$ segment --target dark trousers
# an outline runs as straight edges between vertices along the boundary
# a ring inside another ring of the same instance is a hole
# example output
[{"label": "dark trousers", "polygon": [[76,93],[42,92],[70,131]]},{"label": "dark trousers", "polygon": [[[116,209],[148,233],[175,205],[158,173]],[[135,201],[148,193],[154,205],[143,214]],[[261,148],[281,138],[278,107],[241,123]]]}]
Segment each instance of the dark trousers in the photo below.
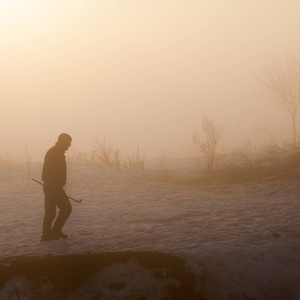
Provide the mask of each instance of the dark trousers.
[{"label": "dark trousers", "polygon": [[43,223],[43,235],[49,235],[51,231],[51,227],[56,215],[56,205],[59,209],[59,212],[53,226],[53,230],[61,232],[64,225],[66,221],[69,217],[72,211],[72,207],[68,198],[63,188],[61,187],[50,187],[44,186],[45,200],[44,205],[45,203],[45,211]]}]

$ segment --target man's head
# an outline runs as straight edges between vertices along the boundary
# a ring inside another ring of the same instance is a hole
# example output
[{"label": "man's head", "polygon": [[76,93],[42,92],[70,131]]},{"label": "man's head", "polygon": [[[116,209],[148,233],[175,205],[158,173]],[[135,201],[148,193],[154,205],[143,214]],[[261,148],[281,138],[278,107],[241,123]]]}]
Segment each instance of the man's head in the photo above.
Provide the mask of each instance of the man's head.
[{"label": "man's head", "polygon": [[59,135],[56,145],[62,149],[63,151],[67,151],[70,146],[71,146],[71,142],[72,140],[71,136],[66,133],[63,133]]}]

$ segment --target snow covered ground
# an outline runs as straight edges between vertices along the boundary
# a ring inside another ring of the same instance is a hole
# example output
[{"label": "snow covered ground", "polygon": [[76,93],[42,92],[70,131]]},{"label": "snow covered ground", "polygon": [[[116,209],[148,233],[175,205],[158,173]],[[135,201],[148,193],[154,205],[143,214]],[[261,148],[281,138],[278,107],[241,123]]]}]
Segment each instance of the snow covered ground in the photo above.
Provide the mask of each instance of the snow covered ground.
[{"label": "snow covered ground", "polygon": [[[196,277],[196,292],[205,299],[300,299],[300,169],[293,170],[292,176],[282,177],[237,183],[218,183],[202,185],[173,183],[154,180],[158,171],[154,169],[146,169],[144,173],[122,168],[119,173],[113,169],[103,169],[85,164],[73,163],[68,164],[68,184],[65,189],[69,195],[84,200],[80,204],[72,202],[73,212],[64,229],[70,239],[47,242],[40,242],[43,213],[43,192],[41,186],[31,181],[30,176],[40,180],[42,163],[32,163],[30,171],[23,163],[3,162],[0,167],[0,203],[1,207],[0,244],[0,257],[4,263],[6,259],[16,256],[42,256],[48,254],[56,255],[78,253],[94,253],[122,251],[146,251],[172,254],[184,258],[186,269],[192,271]],[[15,285],[19,288],[20,299],[32,299],[25,293],[26,279],[16,278],[2,286],[0,299],[10,299],[9,293]],[[192,161],[185,161],[178,164],[181,173],[193,177],[197,172]],[[163,294],[152,296],[144,294],[144,299],[163,299]],[[140,268],[131,266],[131,272],[141,274]],[[112,299],[123,299],[121,294]],[[84,299],[89,299],[87,291]],[[115,275],[117,270],[111,270]]]}]

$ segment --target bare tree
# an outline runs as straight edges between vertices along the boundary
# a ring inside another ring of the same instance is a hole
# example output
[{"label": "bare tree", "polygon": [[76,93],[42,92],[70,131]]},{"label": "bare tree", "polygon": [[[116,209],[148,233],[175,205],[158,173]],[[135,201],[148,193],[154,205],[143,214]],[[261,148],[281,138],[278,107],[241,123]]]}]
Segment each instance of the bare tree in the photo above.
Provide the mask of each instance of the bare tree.
[{"label": "bare tree", "polygon": [[257,79],[274,95],[276,100],[280,102],[288,112],[290,114],[292,121],[292,127],[293,137],[292,142],[294,147],[299,142],[299,138],[297,132],[296,121],[297,113],[299,108],[300,100],[300,63],[299,59],[295,56],[290,55],[283,63],[279,64],[273,60],[263,73],[263,76]]},{"label": "bare tree", "polygon": [[215,124],[213,120],[205,116],[203,116],[202,124],[202,128],[204,132],[204,136],[203,138],[199,138],[195,133],[193,136],[193,141],[194,143],[204,155],[207,164],[206,166],[206,170],[208,171],[212,171],[215,158],[216,150],[217,146],[221,139],[223,135],[223,130],[222,126]]}]

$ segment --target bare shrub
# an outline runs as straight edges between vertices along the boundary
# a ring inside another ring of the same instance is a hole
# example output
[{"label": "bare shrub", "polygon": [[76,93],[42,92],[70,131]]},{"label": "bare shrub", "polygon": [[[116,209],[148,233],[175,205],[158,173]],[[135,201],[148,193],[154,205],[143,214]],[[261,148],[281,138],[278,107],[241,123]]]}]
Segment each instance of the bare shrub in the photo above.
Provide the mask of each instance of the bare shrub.
[{"label": "bare shrub", "polygon": [[193,142],[199,150],[204,156],[206,163],[206,171],[210,172],[211,171],[213,170],[213,166],[214,164],[217,146],[221,139],[222,139],[223,133],[223,127],[214,123],[214,121],[205,116],[203,116],[202,121],[202,128],[204,133],[204,137],[200,137],[196,134],[193,135]]},{"label": "bare shrub", "polygon": [[118,149],[114,149],[110,142],[105,138],[104,138],[102,142],[98,140],[94,140],[94,146],[91,154],[89,158],[90,162],[98,164],[102,167],[109,168],[113,168],[111,167],[116,166],[118,171],[120,168],[120,152]]},{"label": "bare shrub", "polygon": [[124,164],[129,168],[135,169],[144,170],[145,164],[145,153],[144,149],[142,153],[141,154],[139,147],[138,145],[137,148],[135,152],[130,155],[128,155],[127,159],[127,163]]},{"label": "bare shrub", "polygon": [[91,156],[91,155],[86,152],[75,152],[77,153],[72,153],[72,155],[70,156],[68,156],[68,162],[75,162],[86,163],[90,162]]},{"label": "bare shrub", "polygon": [[277,157],[278,154],[286,152],[293,148],[293,145],[289,144],[286,140],[282,139],[282,137],[280,141],[276,140],[274,136],[266,129],[260,128],[259,131],[263,133],[264,137],[263,136],[264,141],[263,145],[259,148],[259,152],[263,154],[267,158],[272,161],[276,161]]},{"label": "bare shrub", "polygon": [[163,175],[165,177],[170,180],[173,178],[173,173],[171,169],[172,163],[172,159],[163,151],[162,155],[161,155],[157,158],[158,162],[158,166],[160,171]]},{"label": "bare shrub", "polygon": [[102,166],[107,167],[112,167],[112,147],[110,143],[104,138],[102,142],[98,141],[100,140],[95,140],[94,145],[94,149],[92,152],[92,161],[94,161],[101,164]]},{"label": "bare shrub", "polygon": [[88,152],[79,152],[75,153],[68,157],[68,162],[83,162],[89,164],[96,165],[103,168],[110,168],[115,167],[119,171],[122,165],[128,168],[143,170],[145,165],[145,151],[140,151],[140,147],[137,147],[136,151],[127,157],[127,161],[121,160],[121,155],[119,149],[115,149],[110,142],[105,138],[101,141],[96,139],[93,146],[92,151]]},{"label": "bare shrub", "polygon": [[242,159],[243,163],[249,166],[251,166],[252,165],[251,154],[253,152],[253,148],[250,140],[247,140],[243,145],[234,149],[234,153],[237,155]]}]

